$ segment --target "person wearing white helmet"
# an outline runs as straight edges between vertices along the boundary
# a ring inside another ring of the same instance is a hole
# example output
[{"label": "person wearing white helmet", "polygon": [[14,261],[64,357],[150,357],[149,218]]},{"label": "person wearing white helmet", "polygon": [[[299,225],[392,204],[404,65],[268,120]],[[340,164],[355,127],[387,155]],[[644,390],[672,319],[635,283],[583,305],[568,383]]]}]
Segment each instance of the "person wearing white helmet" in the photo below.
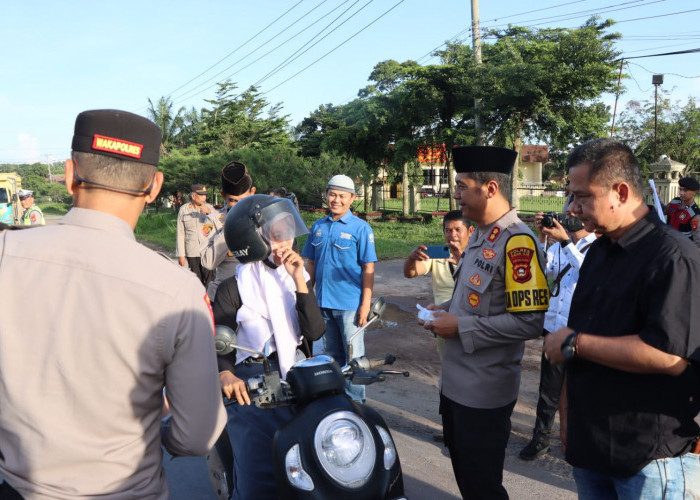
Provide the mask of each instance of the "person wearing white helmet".
[{"label": "person wearing white helmet", "polygon": [[[350,208],[356,197],[354,182],[347,175],[335,175],[327,182],[326,193],[330,215],[314,222],[302,253],[307,259],[307,270],[315,282],[317,299],[326,324],[326,332],[323,338],[323,352],[332,356],[341,366],[350,361],[347,357],[347,343],[358,328],[365,324],[370,310],[374,279],[374,263],[377,259],[374,242],[374,234],[369,224],[352,214]],[[353,400],[365,402],[365,386],[346,383],[346,391]],[[364,356],[364,344],[363,335],[359,335],[353,342],[353,356]]]},{"label": "person wearing white helmet", "polygon": [[18,195],[21,205],[24,210],[21,221],[23,225],[45,225],[45,220],[41,210],[34,202],[33,191],[21,189],[18,191]]}]

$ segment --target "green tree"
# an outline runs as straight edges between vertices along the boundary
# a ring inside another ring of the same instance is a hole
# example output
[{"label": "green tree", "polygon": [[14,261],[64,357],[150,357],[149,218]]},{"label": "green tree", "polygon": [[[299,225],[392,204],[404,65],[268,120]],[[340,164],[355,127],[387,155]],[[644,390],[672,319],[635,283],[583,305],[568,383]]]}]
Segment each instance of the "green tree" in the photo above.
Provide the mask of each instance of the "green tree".
[{"label": "green tree", "polygon": [[197,146],[202,155],[217,152],[229,152],[244,148],[253,148],[257,149],[281,146],[292,147],[291,138],[288,132],[288,115],[281,115],[281,104],[271,105],[261,95],[256,87],[251,87],[240,93],[233,82],[219,83],[215,99],[206,101],[211,107],[203,109],[201,114],[202,126]]},{"label": "green tree", "polygon": [[[658,156],[663,154],[686,165],[685,176],[700,173],[700,109],[692,97],[684,106],[679,103],[672,104],[668,97],[664,94],[655,109],[653,99],[642,102],[630,101],[620,116],[615,136],[633,148],[643,167],[658,160]],[[657,119],[656,138],[654,132],[654,120],[655,114]]]},{"label": "green tree", "polygon": [[161,148],[161,153],[167,155],[173,149],[179,145],[178,138],[185,127],[185,108],[181,107],[175,112],[173,112],[174,103],[170,97],[161,97],[155,105],[149,97],[148,101],[149,105],[147,112],[148,118],[150,119],[160,127],[162,135]]}]

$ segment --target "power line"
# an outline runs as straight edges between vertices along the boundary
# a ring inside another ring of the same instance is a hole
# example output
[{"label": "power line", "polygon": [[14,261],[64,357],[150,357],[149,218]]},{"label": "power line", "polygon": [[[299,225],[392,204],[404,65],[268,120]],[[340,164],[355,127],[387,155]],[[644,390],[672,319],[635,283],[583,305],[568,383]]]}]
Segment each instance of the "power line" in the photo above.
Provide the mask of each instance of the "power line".
[{"label": "power line", "polygon": [[[338,9],[351,0],[346,0],[302,29],[264,54],[245,66],[226,76],[225,80],[229,79],[234,75],[260,61],[268,55],[284,45],[304,32]],[[234,66],[260,48],[268,43],[282,33],[282,31],[256,48],[251,52],[223,70],[199,85],[174,98],[177,99],[189,99],[207,90],[216,86],[216,83],[207,87],[200,92],[192,93],[221,74]],[[292,24],[294,24],[308,15],[312,11],[308,11],[307,13]],[[360,0],[356,0],[356,3]]]},{"label": "power line", "polygon": [[[675,73],[663,73],[666,75],[670,75],[686,79],[696,79],[700,78],[700,75],[696,76],[692,76],[682,75]],[[651,74],[655,74],[659,72],[652,71],[641,65],[637,63],[631,63],[627,62],[628,65],[635,65]]]},{"label": "power line", "polygon": [[225,60],[247,44],[270,27],[296,7],[304,1],[300,0],[299,1],[263,28],[256,33],[251,37],[240,45],[234,49],[225,56],[208,68],[184,84],[167,94],[167,95],[171,95],[178,91],[204,74]]},{"label": "power line", "polygon": [[406,0],[401,0],[395,4],[379,16],[348,38],[305,67],[301,70],[265,92],[262,94],[264,95],[281,86],[297,76],[345,44],[378,21],[401,4]]},{"label": "power line", "polygon": [[300,51],[303,47],[307,46],[310,42],[324,31],[353,7],[357,2],[352,5],[342,13],[322,30],[313,37],[288,57],[269,72],[252,85],[256,87],[300,57],[326,38],[346,23],[364,9],[371,4],[375,0],[369,0],[366,4],[362,6],[356,11],[326,34],[301,52]]},{"label": "power line", "polygon": [[639,56],[625,57],[618,59],[618,61],[622,60],[637,59],[639,58],[656,57],[672,55],[679,55],[700,52],[700,48],[696,48],[694,49],[689,49],[687,50],[670,52],[654,54],[650,54]]}]

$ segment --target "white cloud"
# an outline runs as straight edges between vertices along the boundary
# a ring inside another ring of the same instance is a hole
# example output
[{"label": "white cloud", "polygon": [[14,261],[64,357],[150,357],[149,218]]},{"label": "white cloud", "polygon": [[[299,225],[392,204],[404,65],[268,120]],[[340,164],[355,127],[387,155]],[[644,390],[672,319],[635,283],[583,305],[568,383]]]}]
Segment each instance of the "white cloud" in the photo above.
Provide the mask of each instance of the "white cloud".
[{"label": "white cloud", "polygon": [[12,156],[16,156],[22,163],[33,163],[42,161],[38,145],[39,144],[39,140],[27,133],[19,133],[18,139],[17,150],[13,152]]}]

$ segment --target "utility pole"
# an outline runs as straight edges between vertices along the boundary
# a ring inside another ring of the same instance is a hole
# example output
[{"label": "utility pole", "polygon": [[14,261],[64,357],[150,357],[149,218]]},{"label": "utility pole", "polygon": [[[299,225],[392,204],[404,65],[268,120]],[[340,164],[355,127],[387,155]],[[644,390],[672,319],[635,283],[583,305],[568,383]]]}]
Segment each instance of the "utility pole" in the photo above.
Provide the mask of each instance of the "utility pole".
[{"label": "utility pole", "polygon": [[[476,63],[478,65],[482,64],[481,45],[480,31],[479,10],[478,0],[471,0],[472,28],[472,37],[473,49]],[[477,145],[483,145],[483,137],[479,115],[480,111],[480,100],[475,98],[474,102],[475,114],[475,129],[477,141]]]},{"label": "utility pole", "polygon": [[50,156],[51,155],[45,155],[46,159],[47,166],[49,175],[49,182],[52,183],[53,183],[53,181],[51,169],[51,165],[49,160]]},{"label": "utility pole", "polygon": [[652,78],[652,83],[655,89],[655,96],[654,119],[654,157],[655,161],[658,160],[657,149],[657,106],[658,92],[658,88],[663,82],[663,74],[655,74]]}]

